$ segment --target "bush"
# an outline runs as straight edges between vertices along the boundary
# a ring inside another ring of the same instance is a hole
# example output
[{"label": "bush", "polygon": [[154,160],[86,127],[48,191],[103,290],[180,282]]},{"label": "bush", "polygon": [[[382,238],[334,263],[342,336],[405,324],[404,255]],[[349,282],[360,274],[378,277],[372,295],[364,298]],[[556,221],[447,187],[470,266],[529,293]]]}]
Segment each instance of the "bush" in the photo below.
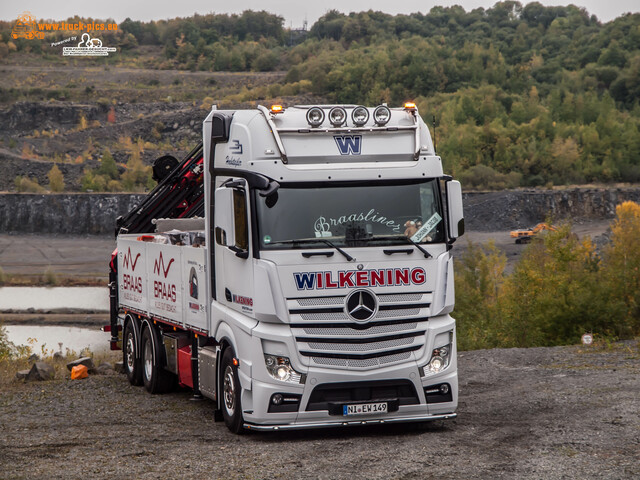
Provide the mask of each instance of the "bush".
[{"label": "bush", "polygon": [[57,275],[51,266],[48,266],[45,271],[44,274],[43,280],[45,284],[50,286],[54,286],[58,284],[58,279]]},{"label": "bush", "polygon": [[17,191],[21,193],[42,193],[46,190],[38,183],[37,179],[33,178],[31,179],[27,177],[17,176],[14,181],[15,186]]},{"label": "bush", "polygon": [[52,192],[62,192],[65,188],[64,177],[62,173],[55,163],[48,173],[47,176],[49,180],[49,190]]}]

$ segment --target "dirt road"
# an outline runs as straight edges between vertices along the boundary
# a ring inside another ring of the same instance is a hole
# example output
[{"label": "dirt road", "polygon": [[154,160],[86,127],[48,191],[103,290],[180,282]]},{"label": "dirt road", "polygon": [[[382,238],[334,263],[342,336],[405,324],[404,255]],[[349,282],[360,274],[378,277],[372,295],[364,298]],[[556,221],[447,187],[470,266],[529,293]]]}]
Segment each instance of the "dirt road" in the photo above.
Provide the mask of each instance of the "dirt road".
[{"label": "dirt road", "polygon": [[231,435],[222,423],[214,423],[210,401],[192,402],[187,391],[152,397],[140,387],[130,387],[123,375],[91,377],[82,381],[60,380],[38,384],[14,384],[0,395],[0,477],[7,479],[122,479],[126,478],[323,479],[525,478],[547,479],[564,478],[638,478],[640,474],[640,353],[637,343],[627,343],[601,350],[572,347],[478,351],[462,353],[459,358],[460,392],[459,417],[455,420],[421,426],[403,425],[266,434]]}]

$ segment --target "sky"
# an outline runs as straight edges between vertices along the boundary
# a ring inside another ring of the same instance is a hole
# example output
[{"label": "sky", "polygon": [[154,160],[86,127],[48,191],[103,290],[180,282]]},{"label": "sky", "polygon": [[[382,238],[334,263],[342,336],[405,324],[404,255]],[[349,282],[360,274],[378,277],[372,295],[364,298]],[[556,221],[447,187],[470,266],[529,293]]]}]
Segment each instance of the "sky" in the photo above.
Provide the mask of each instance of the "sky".
[{"label": "sky", "polygon": [[[497,0],[404,0],[400,1],[380,0],[328,0],[312,2],[301,0],[238,0],[222,2],[218,0],[193,0],[142,2],[129,0],[103,0],[99,1],[73,0],[62,1],[38,0],[19,2],[3,0],[0,6],[0,20],[13,21],[24,11],[29,11],[38,19],[64,20],[75,15],[100,19],[112,18],[118,23],[128,17],[132,19],[145,21],[190,16],[196,13],[203,14],[212,13],[240,13],[245,10],[264,10],[285,17],[284,27],[300,28],[306,19],[309,27],[321,16],[333,9],[346,13],[364,11],[371,9],[391,14],[420,12],[426,14],[433,6],[445,6],[460,5],[467,11],[480,7],[487,9],[495,4]],[[566,5],[570,3],[587,9],[590,14],[594,14],[605,23],[627,12],[640,13],[640,0],[577,0],[571,1],[537,0],[544,5]],[[525,0],[520,0],[523,5],[531,2]]]}]

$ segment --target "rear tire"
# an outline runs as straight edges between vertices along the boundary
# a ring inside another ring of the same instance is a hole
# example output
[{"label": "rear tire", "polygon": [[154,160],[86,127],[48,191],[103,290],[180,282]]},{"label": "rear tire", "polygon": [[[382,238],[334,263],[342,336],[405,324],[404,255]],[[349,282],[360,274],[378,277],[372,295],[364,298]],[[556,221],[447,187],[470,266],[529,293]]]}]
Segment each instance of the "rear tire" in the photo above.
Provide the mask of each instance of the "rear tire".
[{"label": "rear tire", "polygon": [[230,347],[224,351],[221,369],[222,375],[221,384],[222,414],[226,425],[231,432],[239,434],[244,432],[241,399],[241,390],[238,375],[238,369],[233,362],[234,354],[233,349]]},{"label": "rear tire", "polygon": [[176,376],[164,368],[165,363],[163,348],[158,330],[152,326],[145,327],[142,334],[141,349],[142,363],[142,380],[147,391],[153,394],[169,392],[175,388],[176,380]]},{"label": "rear tire", "polygon": [[137,386],[142,385],[142,367],[138,352],[138,345],[135,333],[135,327],[132,320],[128,320],[126,323],[123,334],[123,365],[128,379],[131,385]]}]

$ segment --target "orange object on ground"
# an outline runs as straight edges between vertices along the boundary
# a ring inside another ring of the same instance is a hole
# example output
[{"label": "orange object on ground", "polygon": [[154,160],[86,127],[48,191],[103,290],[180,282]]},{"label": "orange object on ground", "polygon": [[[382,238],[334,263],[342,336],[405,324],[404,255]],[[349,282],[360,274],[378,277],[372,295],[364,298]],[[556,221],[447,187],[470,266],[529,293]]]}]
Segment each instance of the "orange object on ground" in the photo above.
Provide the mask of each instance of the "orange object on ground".
[{"label": "orange object on ground", "polygon": [[84,365],[77,365],[72,368],[71,373],[71,380],[87,378],[88,376],[88,368]]}]

